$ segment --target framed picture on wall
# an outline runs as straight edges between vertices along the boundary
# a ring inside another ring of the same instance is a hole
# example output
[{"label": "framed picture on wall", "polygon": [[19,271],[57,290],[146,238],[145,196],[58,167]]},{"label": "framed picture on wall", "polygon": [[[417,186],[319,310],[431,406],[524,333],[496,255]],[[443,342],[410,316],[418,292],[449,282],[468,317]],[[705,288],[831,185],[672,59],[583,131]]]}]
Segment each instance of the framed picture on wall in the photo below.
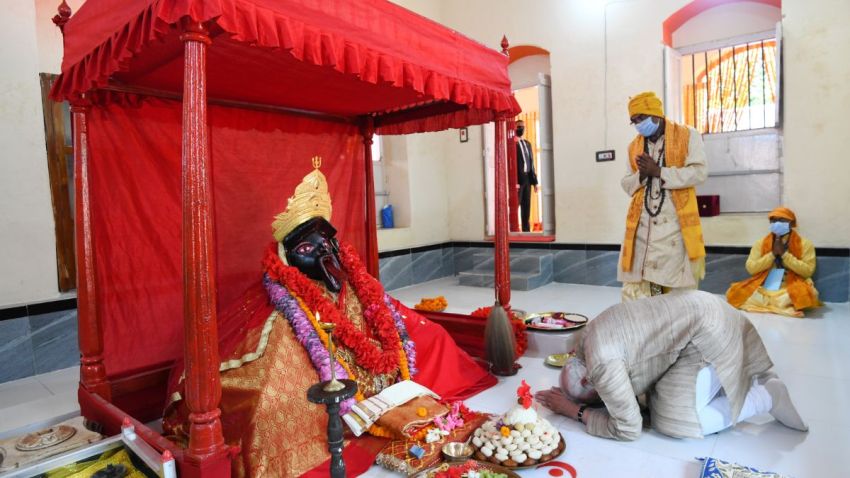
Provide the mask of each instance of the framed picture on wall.
[{"label": "framed picture on wall", "polygon": [[459,138],[461,143],[464,143],[468,141],[468,129],[464,127],[459,129]]}]

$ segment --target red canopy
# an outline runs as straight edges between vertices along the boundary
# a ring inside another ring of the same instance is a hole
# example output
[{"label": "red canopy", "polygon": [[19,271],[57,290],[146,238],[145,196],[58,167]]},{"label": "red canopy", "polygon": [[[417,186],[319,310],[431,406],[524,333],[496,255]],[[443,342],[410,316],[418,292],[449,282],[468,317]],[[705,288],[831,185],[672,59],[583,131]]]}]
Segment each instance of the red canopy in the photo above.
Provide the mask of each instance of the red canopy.
[{"label": "red canopy", "polygon": [[[187,398],[197,415],[217,423],[218,363],[215,312],[239,306],[242,292],[260,279],[259,255],[270,238],[269,223],[309,167],[310,156],[321,155],[334,201],[334,223],[340,226],[344,238],[369,255],[371,270],[378,269],[370,147],[373,134],[399,134],[432,131],[497,121],[497,182],[506,184],[507,163],[503,120],[519,112],[507,74],[508,57],[384,0],[88,0],[64,26],[65,50],[62,72],[51,93],[54,99],[71,101],[74,120],[77,240],[81,366],[81,410],[113,434],[125,414],[151,419],[161,410],[164,381],[156,366],[180,357],[180,336],[185,340]],[[497,214],[504,216],[497,239],[497,291],[503,304],[509,305],[506,188],[498,188]],[[192,424],[189,455],[227,462],[220,431],[199,422]],[[137,422],[137,430],[149,442],[178,454],[182,451]],[[193,460],[180,460],[181,468],[201,466]],[[223,476],[210,471],[186,476]]]},{"label": "red canopy", "polygon": [[65,53],[61,75],[52,92],[55,99],[70,99],[110,83],[179,94],[183,83],[183,51],[178,24],[186,15],[195,21],[214,22],[207,63],[208,98],[286,107],[347,117],[374,115],[378,134],[397,134],[432,131],[493,121],[497,115],[511,116],[520,110],[511,93],[507,69],[508,57],[385,0],[126,0],[88,0],[65,26]]}]

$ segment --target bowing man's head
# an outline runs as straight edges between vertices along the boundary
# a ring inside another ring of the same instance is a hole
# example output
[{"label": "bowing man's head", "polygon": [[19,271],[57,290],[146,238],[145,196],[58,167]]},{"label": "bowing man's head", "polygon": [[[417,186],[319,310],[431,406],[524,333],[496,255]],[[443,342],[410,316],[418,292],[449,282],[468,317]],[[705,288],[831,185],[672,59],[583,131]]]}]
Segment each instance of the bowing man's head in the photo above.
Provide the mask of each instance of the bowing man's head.
[{"label": "bowing man's head", "polygon": [[571,356],[566,362],[562,370],[560,378],[560,387],[568,396],[572,400],[579,403],[589,403],[598,402],[600,398],[597,392],[587,377],[587,370],[584,361],[575,356]]}]

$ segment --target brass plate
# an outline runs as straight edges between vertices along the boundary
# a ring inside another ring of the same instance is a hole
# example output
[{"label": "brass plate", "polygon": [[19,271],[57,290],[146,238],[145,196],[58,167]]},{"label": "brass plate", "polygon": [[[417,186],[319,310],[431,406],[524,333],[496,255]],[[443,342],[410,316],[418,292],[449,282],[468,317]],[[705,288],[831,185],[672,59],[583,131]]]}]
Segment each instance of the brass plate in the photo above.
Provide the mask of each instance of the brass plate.
[{"label": "brass plate", "polygon": [[16,442],[15,447],[18,451],[27,452],[41,450],[55,446],[68,440],[74,436],[77,432],[76,428],[66,425],[58,425],[58,426],[27,434]]},{"label": "brass plate", "polygon": [[562,354],[553,354],[546,357],[544,361],[545,364],[553,367],[560,368],[564,367],[566,360],[571,357],[575,355],[574,353],[566,353]]}]

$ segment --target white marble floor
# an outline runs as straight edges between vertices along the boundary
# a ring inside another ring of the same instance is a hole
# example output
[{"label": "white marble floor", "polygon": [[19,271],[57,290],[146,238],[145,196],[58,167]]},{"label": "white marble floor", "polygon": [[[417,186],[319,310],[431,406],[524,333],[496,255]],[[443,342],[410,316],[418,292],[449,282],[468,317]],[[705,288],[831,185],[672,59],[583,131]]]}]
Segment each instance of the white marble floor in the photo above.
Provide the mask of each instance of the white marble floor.
[{"label": "white marble floor", "polygon": [[[698,477],[700,467],[695,457],[711,456],[798,478],[844,477],[850,475],[850,363],[850,304],[826,304],[805,320],[765,314],[748,314],[764,341],[780,375],[810,426],[809,433],[800,433],[779,425],[769,416],[756,417],[731,429],[700,440],[677,440],[649,431],[633,442],[616,442],[587,435],[580,424],[569,419],[555,419],[567,442],[567,451],[560,459],[575,467],[580,477]],[[526,292],[512,291],[513,307],[529,311],[561,310],[580,313],[592,317],[620,300],[618,288],[552,283],[535,290]],[[411,306],[421,298],[442,295],[446,297],[450,312],[469,312],[483,305],[493,305],[493,290],[458,286],[456,278],[446,278],[394,291],[393,295]],[[509,408],[520,378],[525,378],[534,390],[556,384],[558,371],[544,366],[538,357],[523,357],[520,376],[501,381],[498,386],[468,400],[472,407],[491,412],[501,412]],[[547,469],[521,472],[525,476],[550,476]],[[369,475],[382,476],[383,472],[373,469]]]},{"label": "white marble floor", "polygon": [[[636,442],[623,443],[592,437],[583,432],[582,425],[562,417],[551,417],[567,440],[567,450],[559,460],[574,467],[582,478],[629,476],[633,478],[697,478],[700,467],[694,457],[711,456],[800,478],[847,477],[850,467],[850,384],[850,304],[829,304],[807,319],[795,319],[769,315],[750,315],[761,334],[781,376],[810,426],[810,433],[799,433],[775,423],[769,416],[757,417],[733,429],[699,440],[675,440],[649,430]],[[0,385],[0,438],[21,427],[76,411],[77,368],[72,368]],[[619,300],[619,290],[614,288],[554,283],[533,291],[513,293],[512,304],[517,308],[529,311],[568,310],[592,317]],[[502,412],[511,406],[520,379],[526,379],[533,389],[547,388],[557,382],[558,371],[544,366],[539,356],[559,341],[551,337],[538,343],[537,357],[527,356],[520,360],[523,367],[518,376],[500,380],[501,384],[467,401],[472,408],[490,412]],[[484,305],[493,305],[492,290],[459,286],[453,277],[393,291],[393,295],[411,306],[422,297],[443,295],[448,299],[450,312],[467,312]],[[521,472],[523,476],[569,476],[570,473],[555,475],[550,468]],[[374,467],[365,476],[396,476]]]},{"label": "white marble floor", "polygon": [[79,377],[78,366],[31,377],[21,379],[0,384],[0,438],[4,438],[10,435],[14,435],[21,429],[29,429],[31,425],[52,420],[58,417],[80,412],[77,402],[77,384]]}]

